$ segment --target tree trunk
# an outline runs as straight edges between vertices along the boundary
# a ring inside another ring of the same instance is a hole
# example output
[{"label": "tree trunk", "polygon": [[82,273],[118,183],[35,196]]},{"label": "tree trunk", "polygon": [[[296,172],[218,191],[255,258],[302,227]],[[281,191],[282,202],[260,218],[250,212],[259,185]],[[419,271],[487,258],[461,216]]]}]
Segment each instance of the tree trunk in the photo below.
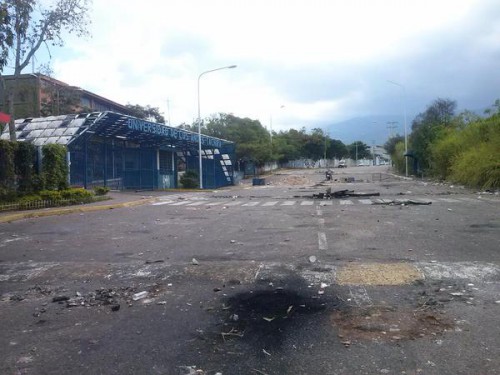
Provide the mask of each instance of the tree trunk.
[{"label": "tree trunk", "polygon": [[13,142],[17,141],[16,140],[15,123],[15,114],[14,101],[16,96],[17,90],[17,79],[14,79],[14,84],[11,90],[9,90],[8,95],[8,112],[11,117],[9,123],[9,132],[10,140]]}]

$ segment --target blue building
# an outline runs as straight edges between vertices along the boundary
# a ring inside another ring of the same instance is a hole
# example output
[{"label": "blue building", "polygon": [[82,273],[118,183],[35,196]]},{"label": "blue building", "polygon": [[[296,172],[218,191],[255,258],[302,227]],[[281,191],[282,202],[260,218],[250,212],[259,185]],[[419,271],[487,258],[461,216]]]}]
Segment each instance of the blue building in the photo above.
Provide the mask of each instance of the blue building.
[{"label": "blue building", "polygon": [[[40,149],[42,145],[54,143],[66,145],[68,150],[69,180],[71,185],[89,188],[96,186],[107,186],[113,189],[165,189],[178,187],[178,174],[183,170],[199,171],[198,133],[188,131],[143,120],[122,114],[111,112],[93,112],[95,113],[20,119],[15,122],[17,140],[32,143]],[[233,184],[234,143],[217,138],[202,135],[201,140],[202,150],[203,188],[216,188]],[[9,139],[8,127],[0,134],[0,139]]]}]

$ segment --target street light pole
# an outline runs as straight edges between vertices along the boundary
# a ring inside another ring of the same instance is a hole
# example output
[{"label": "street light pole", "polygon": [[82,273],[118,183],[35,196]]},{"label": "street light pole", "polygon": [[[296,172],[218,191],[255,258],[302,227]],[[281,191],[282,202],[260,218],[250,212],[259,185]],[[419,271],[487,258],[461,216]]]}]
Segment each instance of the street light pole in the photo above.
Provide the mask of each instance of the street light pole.
[{"label": "street light pole", "polygon": [[402,89],[403,95],[403,101],[404,121],[404,127],[405,147],[405,174],[407,178],[408,176],[408,160],[407,156],[408,148],[407,126],[406,111],[406,93],[405,86],[397,82],[392,81],[390,80],[386,80],[390,83],[400,87]]},{"label": "street light pole", "polygon": [[237,65],[229,65],[231,66],[226,66],[202,72],[198,77],[197,91],[198,101],[198,120],[197,118],[198,126],[198,142],[199,164],[199,188],[203,190],[203,174],[202,170],[201,139],[201,122],[200,99],[200,80],[203,75],[213,72],[225,69],[232,69],[237,67]]}]

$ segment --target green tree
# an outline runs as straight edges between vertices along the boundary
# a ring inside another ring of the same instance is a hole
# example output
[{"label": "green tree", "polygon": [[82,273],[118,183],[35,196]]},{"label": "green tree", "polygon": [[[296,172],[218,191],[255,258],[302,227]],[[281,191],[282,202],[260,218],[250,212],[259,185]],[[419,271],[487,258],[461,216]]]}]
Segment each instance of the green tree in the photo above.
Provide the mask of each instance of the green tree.
[{"label": "green tree", "polygon": [[272,160],[271,138],[269,132],[263,127],[259,121],[246,118],[240,118],[230,114],[223,114],[221,113],[208,119],[204,124],[202,132],[207,135],[235,142],[236,146],[236,157],[239,159],[245,159],[254,161],[257,165],[261,165],[266,162]]},{"label": "green tree", "polygon": [[348,156],[349,152],[347,147],[342,141],[334,139],[330,139],[329,141],[329,145],[327,149],[327,158],[331,159],[333,158],[337,159],[341,159]]},{"label": "green tree", "polygon": [[444,129],[456,126],[456,122],[454,122],[454,113],[456,106],[456,102],[449,99],[444,99],[438,98],[432,104],[427,107],[426,111],[417,115],[412,124],[412,132],[410,135],[410,147],[413,154],[417,159],[421,170],[429,170],[431,166],[431,154],[430,145],[439,138]]},{"label": "green tree", "polygon": [[[12,46],[7,53],[13,57],[14,63],[14,75],[17,79],[23,70],[29,63],[31,59],[42,45],[63,46],[64,42],[63,36],[64,32],[72,33],[80,37],[88,35],[88,26],[89,22],[88,13],[90,0],[56,0],[46,7],[47,2],[40,0],[12,0],[5,3],[9,23],[7,27],[12,30],[13,36]],[[11,118],[9,125],[10,140],[15,140],[15,122],[14,102],[17,84],[13,84],[14,89],[9,91],[8,95],[9,111]]]},{"label": "green tree", "polygon": [[132,116],[149,121],[164,124],[165,120],[164,116],[160,112],[159,107],[152,107],[148,105],[144,106],[137,104],[134,105],[129,103],[126,106]]},{"label": "green tree", "polygon": [[359,159],[357,160],[361,159],[370,158],[371,155],[369,146],[364,143],[361,141],[356,141],[349,145],[348,148],[349,154],[349,158],[354,160]]},{"label": "green tree", "polygon": [[8,4],[4,3],[0,5],[0,73],[2,72],[8,60],[9,49],[13,47],[14,35],[11,23],[11,19]]},{"label": "green tree", "polygon": [[310,134],[306,139],[303,149],[304,154],[303,156],[309,159],[315,160],[315,161],[323,158],[325,154],[325,150],[328,146],[328,139],[326,135],[322,129],[318,128],[313,128]]},{"label": "green tree", "polygon": [[396,144],[398,144],[400,142],[404,142],[404,137],[398,134],[388,139],[384,145],[384,147],[388,154],[391,155],[391,156],[395,154],[396,148]]}]

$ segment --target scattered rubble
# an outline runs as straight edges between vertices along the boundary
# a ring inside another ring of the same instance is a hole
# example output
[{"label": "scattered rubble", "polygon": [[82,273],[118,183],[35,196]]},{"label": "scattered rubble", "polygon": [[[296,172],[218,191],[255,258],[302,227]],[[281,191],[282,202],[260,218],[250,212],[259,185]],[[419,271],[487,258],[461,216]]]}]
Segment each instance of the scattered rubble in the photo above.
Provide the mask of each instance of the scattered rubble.
[{"label": "scattered rubble", "polygon": [[331,188],[327,188],[325,193],[313,194],[312,198],[319,199],[327,199],[353,197],[363,197],[380,196],[380,192],[356,192],[352,190],[345,189],[332,192]]}]

